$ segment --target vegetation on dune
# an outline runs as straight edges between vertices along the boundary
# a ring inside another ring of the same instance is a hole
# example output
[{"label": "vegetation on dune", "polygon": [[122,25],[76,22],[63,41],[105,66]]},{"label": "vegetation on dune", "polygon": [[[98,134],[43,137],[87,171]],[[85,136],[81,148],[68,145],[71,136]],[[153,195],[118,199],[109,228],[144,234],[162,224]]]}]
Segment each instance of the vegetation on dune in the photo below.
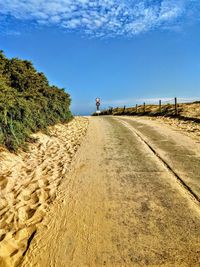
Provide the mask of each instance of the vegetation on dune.
[{"label": "vegetation on dune", "polygon": [[5,57],[2,51],[0,51],[0,144],[4,145],[11,150],[15,150],[26,141],[30,134],[37,131],[46,129],[48,125],[53,125],[60,122],[68,122],[72,117],[71,113],[69,109],[70,103],[70,96],[64,90],[54,86],[50,86],[47,79],[43,73],[37,72],[30,61],[17,59],[18,58],[9,59]]}]

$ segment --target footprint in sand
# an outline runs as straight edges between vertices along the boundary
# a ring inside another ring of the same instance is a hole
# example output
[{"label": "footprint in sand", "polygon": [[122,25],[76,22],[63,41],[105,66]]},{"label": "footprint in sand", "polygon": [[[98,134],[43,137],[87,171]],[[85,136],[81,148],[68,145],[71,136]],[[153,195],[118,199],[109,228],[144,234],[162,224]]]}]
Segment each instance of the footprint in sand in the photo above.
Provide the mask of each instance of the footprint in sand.
[{"label": "footprint in sand", "polygon": [[[80,126],[79,118],[66,125],[59,125],[54,128],[54,138],[39,134],[40,142],[30,146],[29,153],[23,153],[20,158],[13,159],[12,155],[9,156],[10,161],[10,165],[6,162],[3,170],[0,174],[0,189],[2,193],[0,197],[0,267],[11,266],[16,266],[23,255],[27,250],[30,243],[30,238],[33,238],[39,223],[43,220],[46,213],[49,209],[49,204],[54,201],[57,195],[57,189],[62,180],[66,178],[66,172],[68,171],[71,160],[76,150],[85,131]],[[85,129],[87,125],[84,119]]]},{"label": "footprint in sand", "polygon": [[1,234],[0,237],[0,242],[3,241],[6,236],[5,232],[4,234]]},{"label": "footprint in sand", "polygon": [[0,179],[0,190],[1,190],[5,189],[8,183],[8,179],[4,176],[1,176]]},{"label": "footprint in sand", "polygon": [[43,177],[42,179],[38,180],[39,189],[40,188],[41,188],[49,186],[50,183],[49,182],[47,178]]}]

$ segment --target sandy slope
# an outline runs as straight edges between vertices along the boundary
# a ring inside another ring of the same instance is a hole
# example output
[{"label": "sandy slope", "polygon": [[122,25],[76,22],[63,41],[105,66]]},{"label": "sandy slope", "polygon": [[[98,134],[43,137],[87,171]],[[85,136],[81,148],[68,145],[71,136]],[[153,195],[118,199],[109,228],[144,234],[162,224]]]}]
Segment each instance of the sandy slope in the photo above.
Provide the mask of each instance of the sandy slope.
[{"label": "sandy slope", "polygon": [[50,135],[39,133],[34,135],[39,139],[35,144],[30,145],[30,150],[28,153],[22,152],[18,155],[11,154],[3,151],[0,155],[1,162],[0,169],[0,186],[1,190],[0,201],[0,267],[13,266],[19,262],[23,254],[26,253],[27,247],[36,232],[38,224],[42,222],[46,213],[49,209],[50,204],[55,200],[59,184],[62,182],[69,170],[70,164],[75,153],[82,139],[86,132],[88,123],[88,119],[84,118],[76,118],[68,124],[60,124],[50,128]]},{"label": "sandy slope", "polygon": [[[168,116],[175,115],[175,111],[174,100],[173,100],[168,103],[166,102],[162,104],[162,112],[160,115],[160,109],[158,105],[152,104],[146,104],[144,113],[144,106],[139,104],[137,112],[136,111],[136,107],[132,107],[124,109],[125,108],[114,108],[112,112],[114,112],[111,114],[118,115],[136,115],[136,114],[141,116],[146,114],[147,116],[149,115],[153,116],[157,115]],[[193,103],[178,103],[178,113],[180,117],[190,118],[195,119],[200,119],[200,102],[195,102]],[[100,114],[110,114],[110,110],[105,110]],[[179,102],[179,98],[178,101]]]}]

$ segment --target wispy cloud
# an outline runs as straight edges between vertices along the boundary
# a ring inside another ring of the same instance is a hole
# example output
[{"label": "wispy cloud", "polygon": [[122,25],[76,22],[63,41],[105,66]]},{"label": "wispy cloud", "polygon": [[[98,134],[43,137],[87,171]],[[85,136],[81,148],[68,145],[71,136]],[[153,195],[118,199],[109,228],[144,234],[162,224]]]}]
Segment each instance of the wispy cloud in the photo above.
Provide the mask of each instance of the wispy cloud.
[{"label": "wispy cloud", "polygon": [[194,6],[197,0],[115,0],[0,0],[0,15],[5,19],[10,16],[18,20],[29,20],[44,25],[55,25],[70,30],[76,30],[89,35],[102,37],[107,36],[117,36],[121,35],[132,36],[158,27],[165,28],[176,23],[177,20],[187,15],[187,10],[191,10],[191,6]]}]

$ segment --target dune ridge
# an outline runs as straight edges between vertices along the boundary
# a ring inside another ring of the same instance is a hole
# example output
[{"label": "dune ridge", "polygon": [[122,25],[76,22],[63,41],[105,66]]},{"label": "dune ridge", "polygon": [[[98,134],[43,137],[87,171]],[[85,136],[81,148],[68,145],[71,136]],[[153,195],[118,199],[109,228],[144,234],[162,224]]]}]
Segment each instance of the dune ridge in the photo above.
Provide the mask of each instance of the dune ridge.
[{"label": "dune ridge", "polygon": [[37,142],[29,145],[29,152],[21,152],[17,155],[5,151],[0,153],[1,166],[0,167],[0,187],[1,191],[0,200],[0,267],[17,266],[28,248],[31,240],[36,233],[38,224],[42,221],[46,213],[49,209],[49,205],[55,200],[58,187],[62,180],[68,172],[73,158],[87,130],[88,122],[88,118],[77,117],[67,124],[59,124],[50,128],[49,135],[39,133],[32,135],[37,138]]}]

